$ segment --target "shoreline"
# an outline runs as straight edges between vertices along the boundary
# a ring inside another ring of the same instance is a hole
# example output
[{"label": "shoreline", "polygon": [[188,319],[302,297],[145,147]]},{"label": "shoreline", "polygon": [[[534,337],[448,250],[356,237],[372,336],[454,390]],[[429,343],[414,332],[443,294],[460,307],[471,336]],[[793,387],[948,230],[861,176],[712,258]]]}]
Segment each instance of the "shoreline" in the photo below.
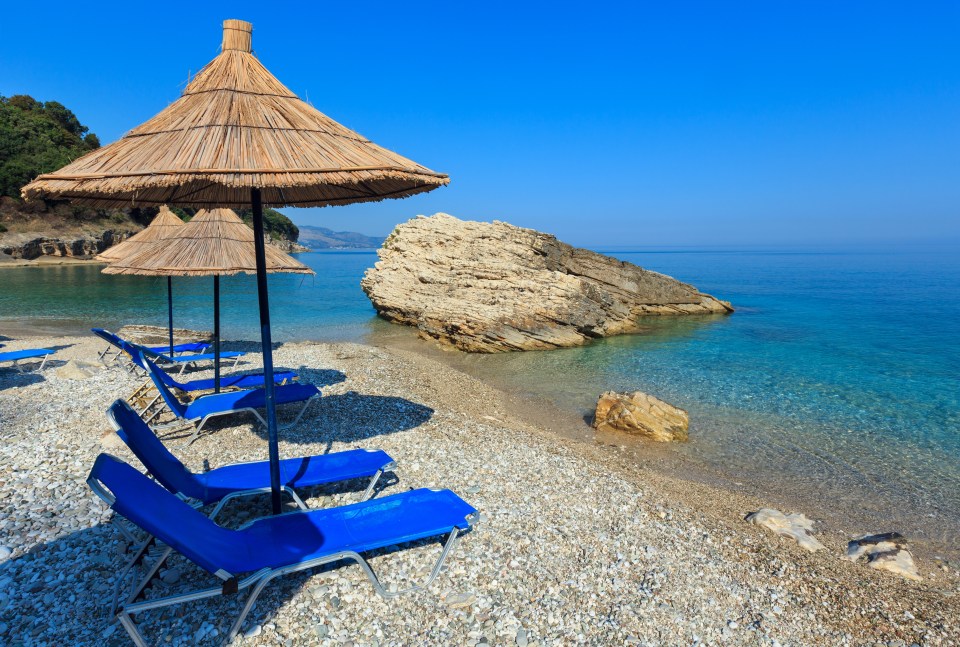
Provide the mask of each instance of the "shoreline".
[{"label": "shoreline", "polygon": [[[915,556],[933,564],[946,562],[960,565],[960,547],[944,531],[944,524],[925,511],[909,510],[898,515],[882,506],[867,509],[856,496],[845,500],[823,499],[823,490],[815,486],[795,487],[795,483],[778,481],[755,474],[734,473],[703,461],[676,443],[655,443],[616,432],[600,433],[589,425],[592,411],[576,411],[571,407],[565,408],[541,395],[512,393],[487,375],[479,375],[459,359],[470,356],[421,339],[413,329],[390,325],[362,336],[361,343],[390,352],[404,353],[409,359],[435,363],[468,376],[500,394],[500,405],[509,417],[543,433],[597,453],[595,461],[616,460],[627,466],[626,470],[665,479],[672,484],[671,489],[681,499],[691,487],[706,487],[719,501],[734,497],[743,502],[739,511],[728,510],[728,514],[741,517],[761,507],[774,507],[785,513],[798,512],[815,521],[816,531],[850,539],[859,535],[896,531],[906,535]],[[37,320],[4,327],[5,334],[23,338],[68,335],[84,335],[87,331],[85,324]],[[691,418],[691,438],[698,432],[698,427],[718,424],[715,420]],[[288,341],[281,344],[334,344],[342,341],[312,340]],[[233,341],[256,353],[258,342]]]},{"label": "shoreline", "polygon": [[[251,617],[262,637],[242,638],[241,645],[274,644],[285,636],[308,636],[322,624],[321,645],[349,639],[358,642],[472,644],[485,635],[490,644],[516,644],[521,628],[528,645],[728,643],[733,644],[856,644],[897,641],[947,645],[960,639],[960,575],[954,565],[945,572],[923,558],[917,563],[925,581],[916,583],[840,559],[847,537],[829,531],[816,534],[828,549],[814,554],[741,519],[757,503],[748,497],[641,469],[616,451],[566,438],[513,416],[508,394],[443,364],[407,351],[359,343],[279,343],[276,364],[300,370],[304,380],[323,384],[324,397],[300,425],[280,435],[282,456],[306,455],[361,446],[382,448],[399,462],[400,487],[450,487],[483,513],[478,529],[463,538],[446,574],[426,593],[385,603],[374,595],[357,568],[346,567],[274,585]],[[57,375],[58,365],[67,359],[94,360],[98,340],[88,337],[36,338],[63,349],[38,378],[23,379],[9,372],[0,373],[0,462],[10,476],[0,476],[0,503],[33,502],[0,531],[0,543],[14,549],[11,558],[0,564],[0,580],[10,576],[9,604],[0,607],[0,620],[39,640],[94,644],[111,633],[112,619],[94,611],[102,596],[97,594],[120,558],[118,537],[83,481],[95,453],[104,450],[130,460],[129,451],[110,433],[102,409],[140,382],[118,368],[99,370],[82,382]],[[194,471],[234,461],[263,459],[264,436],[245,419],[219,424],[186,452],[172,441],[167,444]],[[223,602],[189,607],[184,618],[148,616],[150,636],[188,645],[212,610],[220,613]],[[374,560],[392,578],[430,563],[429,545]],[[28,584],[66,559],[75,577],[34,590]],[[257,343],[226,342],[226,348],[256,351]],[[242,370],[259,370],[258,356],[250,355]],[[323,497],[310,507],[330,505]]]}]

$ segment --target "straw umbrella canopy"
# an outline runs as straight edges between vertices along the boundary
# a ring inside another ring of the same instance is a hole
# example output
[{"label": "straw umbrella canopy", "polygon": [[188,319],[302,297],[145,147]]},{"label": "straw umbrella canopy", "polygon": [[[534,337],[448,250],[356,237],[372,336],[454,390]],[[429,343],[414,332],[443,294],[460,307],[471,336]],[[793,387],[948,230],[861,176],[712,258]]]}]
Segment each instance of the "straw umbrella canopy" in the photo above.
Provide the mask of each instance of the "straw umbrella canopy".
[{"label": "straw umbrella canopy", "polygon": [[252,24],[238,20],[225,20],[221,53],[197,74],[177,101],[118,141],[90,153],[55,172],[41,175],[21,190],[25,198],[63,199],[95,207],[112,207],[169,204],[191,207],[253,207],[258,289],[263,349],[273,508],[280,510],[279,463],[265,257],[262,226],[262,207],[342,205],[412,196],[448,184],[449,178],[379,146],[314,109],[278,81],[252,54]]},{"label": "straw umbrella canopy", "polygon": [[[187,223],[175,229],[172,235],[148,245],[110,265],[102,271],[107,274],[167,276],[214,276],[215,391],[220,391],[220,351],[219,276],[241,273],[256,273],[255,232],[247,226],[233,210],[222,208],[200,211]],[[314,274],[313,270],[275,247],[269,246],[265,248],[266,272]]]},{"label": "straw umbrella canopy", "polygon": [[[184,222],[165,205],[161,205],[158,213],[146,228],[127,239],[97,255],[95,260],[112,263],[168,237],[178,228],[184,226]],[[170,354],[174,353],[173,325],[172,279],[167,276],[168,327]]]}]

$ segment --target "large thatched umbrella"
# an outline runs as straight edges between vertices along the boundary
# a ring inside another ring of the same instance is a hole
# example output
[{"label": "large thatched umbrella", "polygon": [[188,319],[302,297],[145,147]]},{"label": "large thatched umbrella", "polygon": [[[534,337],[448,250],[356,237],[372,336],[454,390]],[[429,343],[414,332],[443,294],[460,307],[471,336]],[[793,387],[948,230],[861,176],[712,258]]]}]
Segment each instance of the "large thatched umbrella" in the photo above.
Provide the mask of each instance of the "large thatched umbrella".
[{"label": "large thatched umbrella", "polygon": [[[158,241],[168,237],[180,227],[184,225],[183,221],[165,205],[161,205],[157,214],[146,228],[127,239],[97,255],[96,260],[112,263],[152,245]],[[170,356],[174,354],[173,326],[172,278],[167,276],[168,326]]]},{"label": "large thatched umbrella", "polygon": [[87,154],[56,172],[42,175],[21,190],[25,198],[56,198],[96,207],[170,204],[191,207],[253,207],[258,286],[274,511],[280,510],[279,463],[263,229],[262,206],[328,206],[406,197],[448,184],[449,178],[385,149],[330,119],[297,97],[266,70],[252,54],[252,24],[237,20],[225,20],[221,53],[195,76],[179,100],[116,142]]},{"label": "large thatched umbrella", "polygon": [[[187,224],[175,229],[173,234],[115,262],[104,269],[103,273],[163,276],[214,276],[214,323],[215,391],[220,391],[220,318],[219,279],[221,275],[256,272],[255,233],[245,224],[234,211],[224,208],[199,211]],[[313,274],[313,270],[273,246],[265,247],[266,272]]]}]

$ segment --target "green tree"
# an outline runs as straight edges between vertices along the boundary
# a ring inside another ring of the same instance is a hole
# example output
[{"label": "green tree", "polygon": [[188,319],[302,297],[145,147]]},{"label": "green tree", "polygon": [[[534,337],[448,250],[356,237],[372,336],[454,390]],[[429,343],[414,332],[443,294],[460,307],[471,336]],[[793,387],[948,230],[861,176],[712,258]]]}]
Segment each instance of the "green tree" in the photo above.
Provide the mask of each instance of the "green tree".
[{"label": "green tree", "polygon": [[8,98],[0,95],[0,194],[19,199],[21,187],[38,175],[56,170],[84,154],[99,147],[99,139],[83,125],[72,111],[56,101],[42,103],[27,95],[16,95]]}]

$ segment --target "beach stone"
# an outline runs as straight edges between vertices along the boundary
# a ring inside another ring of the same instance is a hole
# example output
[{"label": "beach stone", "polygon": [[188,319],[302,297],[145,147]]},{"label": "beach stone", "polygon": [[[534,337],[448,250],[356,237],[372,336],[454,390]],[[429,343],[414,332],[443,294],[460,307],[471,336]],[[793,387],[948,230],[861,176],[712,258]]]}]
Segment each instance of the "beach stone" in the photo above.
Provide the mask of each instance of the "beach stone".
[{"label": "beach stone", "polygon": [[0,562],[7,560],[12,554],[12,549],[6,546],[0,546]]},{"label": "beach stone", "polygon": [[610,391],[602,394],[597,401],[593,425],[599,431],[619,431],[642,436],[658,442],[684,441],[688,440],[689,417],[687,412],[648,394],[638,391],[631,394]]},{"label": "beach stone", "polygon": [[101,446],[106,449],[117,449],[125,446],[125,444],[121,438],[117,434],[117,433],[111,430],[103,434],[100,439]]},{"label": "beach stone", "polygon": [[746,521],[766,528],[778,535],[793,538],[803,549],[813,552],[826,548],[811,535],[814,522],[802,514],[796,513],[786,515],[778,510],[769,508],[762,508],[757,511],[747,515]]},{"label": "beach stone", "polygon": [[421,336],[464,351],[487,353],[520,350],[540,350],[581,345],[595,338],[643,330],[639,318],[645,315],[725,314],[734,311],[729,303],[723,302],[675,279],[607,256],[563,243],[551,235],[497,221],[491,223],[464,221],[440,212],[430,217],[420,216],[397,226],[378,251],[379,261],[365,273],[361,286],[380,315],[391,322],[418,327]]},{"label": "beach stone", "polygon": [[922,580],[911,554],[907,548],[907,539],[897,531],[879,534],[865,535],[850,541],[844,559],[855,562],[866,556],[868,566],[875,569],[888,571],[900,575],[905,578],[916,581]]},{"label": "beach stone", "polygon": [[449,592],[444,597],[444,603],[451,608],[461,608],[468,607],[474,604],[477,600],[476,596],[471,593],[457,593]]},{"label": "beach stone", "polygon": [[262,632],[262,626],[259,624],[255,624],[247,629],[242,635],[246,638],[251,638],[259,636]]},{"label": "beach stone", "polygon": [[99,366],[93,363],[76,360],[69,360],[66,364],[56,369],[55,376],[65,379],[78,380],[85,380],[90,378],[96,373]]}]

